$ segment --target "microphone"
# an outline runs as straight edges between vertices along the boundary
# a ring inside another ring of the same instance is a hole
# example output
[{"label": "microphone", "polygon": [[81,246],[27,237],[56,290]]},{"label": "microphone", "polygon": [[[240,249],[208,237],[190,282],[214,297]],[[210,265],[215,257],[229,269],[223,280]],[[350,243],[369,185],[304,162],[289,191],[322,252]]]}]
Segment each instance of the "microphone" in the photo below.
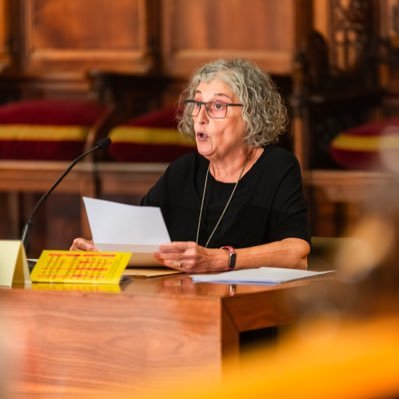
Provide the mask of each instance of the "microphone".
[{"label": "microphone", "polygon": [[73,160],[70,164],[62,174],[53,184],[48,191],[45,192],[36,204],[31,213],[26,224],[25,223],[22,235],[21,240],[24,246],[26,252],[27,252],[30,232],[33,224],[32,220],[35,215],[37,211],[47,198],[58,185],[76,164],[85,157],[89,154],[99,149],[105,150],[111,145],[111,140],[108,136],[99,140],[96,145],[79,156]]}]

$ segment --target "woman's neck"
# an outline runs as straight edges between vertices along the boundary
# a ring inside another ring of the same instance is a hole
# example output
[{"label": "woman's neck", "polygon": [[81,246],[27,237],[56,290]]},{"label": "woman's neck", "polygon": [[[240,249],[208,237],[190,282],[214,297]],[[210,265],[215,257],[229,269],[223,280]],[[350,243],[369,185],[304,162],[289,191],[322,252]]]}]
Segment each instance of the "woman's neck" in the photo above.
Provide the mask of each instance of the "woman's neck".
[{"label": "woman's neck", "polygon": [[241,177],[248,172],[258,159],[263,152],[263,148],[259,147],[252,147],[254,148],[249,148],[244,152],[242,157],[238,157],[232,162],[222,162],[210,161],[210,171],[215,180],[226,183],[235,183]]}]

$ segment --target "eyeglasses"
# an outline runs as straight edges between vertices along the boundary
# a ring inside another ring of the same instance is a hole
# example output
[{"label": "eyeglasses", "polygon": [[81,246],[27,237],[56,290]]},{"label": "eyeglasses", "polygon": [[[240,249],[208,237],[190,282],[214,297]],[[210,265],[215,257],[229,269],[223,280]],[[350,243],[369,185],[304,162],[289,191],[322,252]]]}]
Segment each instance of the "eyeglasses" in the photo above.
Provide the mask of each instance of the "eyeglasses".
[{"label": "eyeglasses", "polygon": [[243,106],[243,104],[233,103],[226,103],[219,101],[214,101],[204,102],[190,99],[185,101],[185,105],[186,107],[193,117],[195,117],[199,115],[202,105],[204,105],[208,116],[215,119],[221,119],[225,118],[227,114],[227,110],[229,106]]}]

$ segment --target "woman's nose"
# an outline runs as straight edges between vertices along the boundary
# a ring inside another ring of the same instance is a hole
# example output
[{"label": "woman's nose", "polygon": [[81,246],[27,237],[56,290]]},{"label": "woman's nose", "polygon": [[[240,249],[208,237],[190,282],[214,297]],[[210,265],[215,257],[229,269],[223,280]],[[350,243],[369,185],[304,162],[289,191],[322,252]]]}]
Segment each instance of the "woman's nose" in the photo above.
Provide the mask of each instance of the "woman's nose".
[{"label": "woman's nose", "polygon": [[209,118],[206,110],[206,106],[207,105],[203,104],[200,109],[199,113],[197,117],[197,121],[201,124],[203,124],[207,122]]}]

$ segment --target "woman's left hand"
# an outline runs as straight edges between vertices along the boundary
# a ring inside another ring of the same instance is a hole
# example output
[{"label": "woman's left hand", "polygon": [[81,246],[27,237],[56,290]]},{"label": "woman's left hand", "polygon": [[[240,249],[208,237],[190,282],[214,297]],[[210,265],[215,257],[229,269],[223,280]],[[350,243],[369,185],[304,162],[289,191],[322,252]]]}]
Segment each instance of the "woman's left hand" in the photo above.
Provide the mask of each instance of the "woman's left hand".
[{"label": "woman's left hand", "polygon": [[221,271],[226,270],[226,256],[223,250],[206,248],[199,245],[194,242],[176,242],[161,244],[158,251],[154,255],[163,265],[181,271],[188,273],[200,273],[214,271]]}]

